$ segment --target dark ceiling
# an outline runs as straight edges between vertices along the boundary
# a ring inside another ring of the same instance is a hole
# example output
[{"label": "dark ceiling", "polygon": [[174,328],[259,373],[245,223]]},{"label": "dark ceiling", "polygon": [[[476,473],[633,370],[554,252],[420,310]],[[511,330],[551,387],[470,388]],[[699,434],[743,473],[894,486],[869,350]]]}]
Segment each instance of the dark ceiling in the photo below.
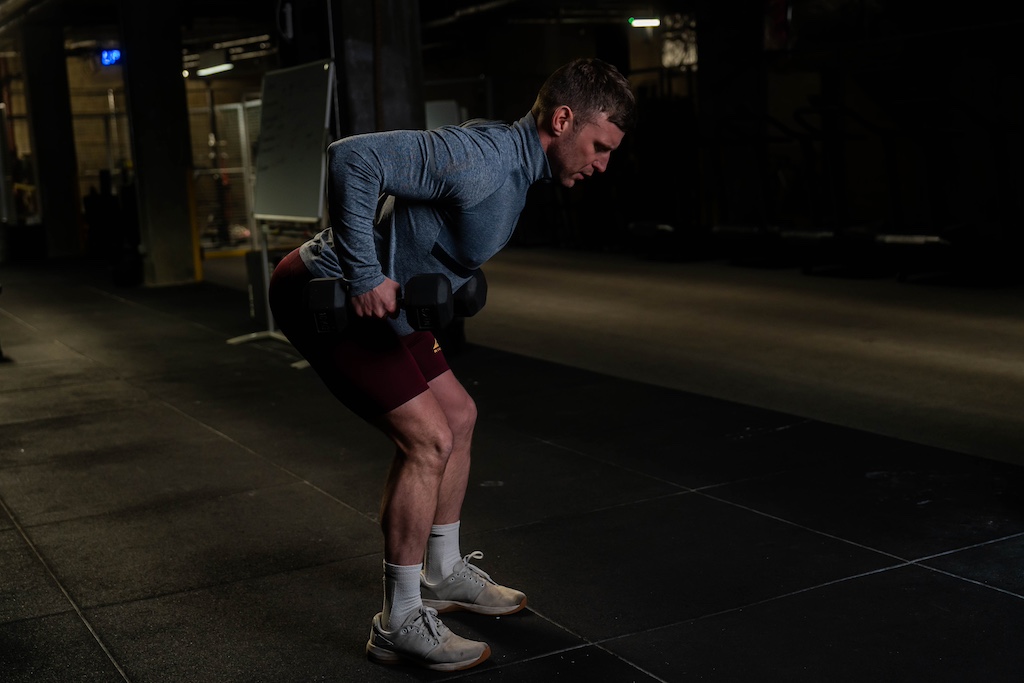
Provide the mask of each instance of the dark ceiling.
[{"label": "dark ceiling", "polygon": [[[655,13],[659,6],[677,6],[686,2],[653,2],[616,0],[420,0],[419,6],[421,37],[426,54],[438,60],[449,50],[463,58],[465,50],[484,49],[478,42],[476,48],[467,47],[467,35],[480,42],[504,28],[551,24],[593,26],[624,25],[628,17]],[[282,33],[285,8],[290,5],[294,15],[307,18],[299,32],[325,24],[319,16],[328,7],[340,8],[342,0],[158,0],[162,2],[177,2],[180,11],[184,67],[198,63],[200,53],[214,48],[231,47],[236,65],[249,68],[234,74],[257,73],[265,66],[260,58],[286,48]],[[14,52],[18,50],[19,25],[27,21],[53,23],[64,26],[68,54],[118,46],[120,41],[119,8],[125,0],[0,0],[0,51]],[[407,0],[375,0],[383,6]]]},{"label": "dark ceiling", "polygon": [[[424,41],[447,39],[448,31],[460,31],[485,25],[490,28],[511,24],[595,24],[624,22],[632,14],[651,13],[662,3],[618,0],[491,0],[483,3],[464,0],[427,0],[419,3]],[[290,0],[177,0],[181,8],[186,49],[239,38],[274,27],[281,9]],[[26,18],[61,21],[67,28],[69,40],[86,39],[117,40],[119,0],[0,0],[0,40],[11,41],[17,33],[11,29]],[[292,6],[309,8],[319,6],[318,0],[291,0]]]}]

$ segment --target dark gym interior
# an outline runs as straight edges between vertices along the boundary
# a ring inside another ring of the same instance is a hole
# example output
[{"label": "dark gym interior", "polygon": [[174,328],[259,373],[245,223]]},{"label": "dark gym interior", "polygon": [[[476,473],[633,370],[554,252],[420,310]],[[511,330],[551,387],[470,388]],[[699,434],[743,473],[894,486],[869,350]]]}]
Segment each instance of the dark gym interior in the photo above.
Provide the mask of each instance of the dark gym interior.
[{"label": "dark gym interior", "polygon": [[[662,681],[1021,681],[1024,626],[1024,350],[1022,81],[1015,52],[1023,24],[1005,4],[798,0],[744,2],[285,0],[0,0],[0,681],[11,682],[519,680]],[[280,257],[326,223],[318,212],[285,219],[263,215],[268,135],[260,136],[275,77],[323,60],[333,67],[322,105],[326,137],[485,118],[522,117],[547,73],[575,56],[596,56],[620,67],[638,94],[640,120],[604,173],[573,189],[535,186],[512,243],[483,268],[490,282],[487,307],[442,334],[450,363],[480,407],[462,548],[483,551],[488,572],[529,594],[528,609],[504,618],[446,614],[454,630],[489,643],[494,654],[481,666],[454,675],[372,664],[363,653],[370,618],[380,607],[382,549],[377,506],[392,452],[385,438],[342,408],[275,330],[264,306],[265,275]],[[220,63],[234,68],[202,77],[197,70]]]}]

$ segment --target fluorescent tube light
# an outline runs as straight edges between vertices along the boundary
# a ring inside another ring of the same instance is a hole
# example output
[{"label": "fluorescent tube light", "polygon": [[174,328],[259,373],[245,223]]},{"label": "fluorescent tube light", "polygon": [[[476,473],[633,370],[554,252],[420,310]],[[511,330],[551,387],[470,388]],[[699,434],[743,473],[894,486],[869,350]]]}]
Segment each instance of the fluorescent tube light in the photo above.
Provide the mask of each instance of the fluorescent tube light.
[{"label": "fluorescent tube light", "polygon": [[201,77],[223,72],[233,69],[234,65],[230,60],[227,50],[222,49],[220,50],[207,51],[200,54],[199,59],[198,67],[195,72],[197,76]]},{"label": "fluorescent tube light", "polygon": [[196,69],[196,75],[201,77],[232,70],[235,66],[231,63],[225,63],[204,68]]}]

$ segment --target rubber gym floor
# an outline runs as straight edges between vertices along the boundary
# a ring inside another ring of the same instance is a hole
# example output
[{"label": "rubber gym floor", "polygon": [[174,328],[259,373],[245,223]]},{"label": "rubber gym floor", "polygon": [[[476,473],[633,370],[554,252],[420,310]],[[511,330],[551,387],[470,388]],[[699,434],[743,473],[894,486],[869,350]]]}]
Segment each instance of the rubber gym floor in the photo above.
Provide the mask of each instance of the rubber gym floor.
[{"label": "rubber gym floor", "polygon": [[726,262],[664,263],[628,256],[511,248],[489,264],[490,302],[466,327],[467,344],[450,348],[450,363],[480,406],[472,476],[463,518],[463,552],[483,551],[482,569],[529,594],[528,610],[503,618],[451,614],[444,621],[459,633],[491,643],[492,657],[477,668],[449,675],[371,664],[363,653],[371,616],[380,609],[382,554],[376,507],[391,455],[389,443],[338,405],[285,342],[261,336],[243,285],[229,281],[227,261],[208,260],[209,279],[183,286],[118,288],[101,266],[60,263],[4,265],[0,274],[0,681],[48,682],[587,681],[1018,682],[1024,678],[1024,519],[1020,407],[1024,392],[1024,295],[1018,286],[992,288],[805,275],[794,269],[742,269]]}]

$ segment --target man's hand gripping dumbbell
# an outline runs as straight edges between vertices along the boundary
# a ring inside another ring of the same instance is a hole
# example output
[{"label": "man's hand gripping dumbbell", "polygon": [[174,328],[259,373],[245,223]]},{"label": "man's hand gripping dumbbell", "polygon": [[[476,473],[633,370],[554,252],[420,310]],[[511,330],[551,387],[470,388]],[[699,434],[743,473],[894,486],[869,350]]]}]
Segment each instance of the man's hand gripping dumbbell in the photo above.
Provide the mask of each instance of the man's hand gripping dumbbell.
[{"label": "man's hand gripping dumbbell", "polygon": [[[416,330],[441,330],[456,317],[470,317],[479,311],[486,302],[487,284],[482,272],[478,269],[470,279],[453,294],[450,281],[442,274],[420,274],[409,279],[402,292],[396,292],[397,308],[405,310],[409,324]],[[322,333],[339,332],[347,327],[350,315],[382,318],[389,314],[390,308],[386,293],[382,296],[375,289],[359,297],[349,298],[343,279],[338,278],[316,278],[307,284],[307,305],[314,318],[317,330]],[[385,282],[398,286],[392,280]]]}]

